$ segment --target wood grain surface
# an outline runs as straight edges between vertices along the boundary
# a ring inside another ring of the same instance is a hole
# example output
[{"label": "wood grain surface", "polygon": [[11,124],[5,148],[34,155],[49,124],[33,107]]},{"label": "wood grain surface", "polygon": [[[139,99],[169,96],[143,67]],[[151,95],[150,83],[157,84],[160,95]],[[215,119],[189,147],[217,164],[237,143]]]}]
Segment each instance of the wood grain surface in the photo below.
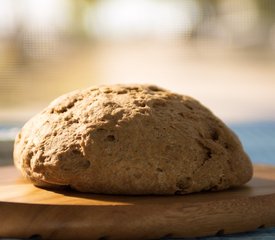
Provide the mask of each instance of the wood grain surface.
[{"label": "wood grain surface", "polygon": [[118,196],[87,194],[83,194],[67,190],[52,191],[35,187],[23,179],[14,167],[0,167],[0,237],[16,237],[27,238],[37,234],[44,239],[156,239],[167,236],[174,237],[190,237],[232,233],[254,230],[266,226],[275,226],[275,168],[264,166],[255,166],[254,178],[246,185],[242,187],[214,193],[207,192],[182,196]]}]

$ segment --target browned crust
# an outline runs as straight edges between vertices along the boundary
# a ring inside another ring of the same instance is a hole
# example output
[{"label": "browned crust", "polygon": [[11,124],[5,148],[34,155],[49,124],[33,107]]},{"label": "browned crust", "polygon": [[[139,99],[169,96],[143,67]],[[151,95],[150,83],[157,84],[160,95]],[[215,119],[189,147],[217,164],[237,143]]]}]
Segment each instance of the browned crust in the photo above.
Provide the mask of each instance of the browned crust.
[{"label": "browned crust", "polygon": [[40,113],[28,121],[16,138],[14,153],[15,165],[29,178],[37,185],[50,187],[68,185],[79,191],[88,192],[114,194],[183,194],[208,190],[216,191],[243,184],[252,178],[252,165],[235,134],[221,121],[197,101],[192,98],[172,93],[154,86],[140,85],[116,85],[107,87],[91,88],[66,94],[57,99]]}]

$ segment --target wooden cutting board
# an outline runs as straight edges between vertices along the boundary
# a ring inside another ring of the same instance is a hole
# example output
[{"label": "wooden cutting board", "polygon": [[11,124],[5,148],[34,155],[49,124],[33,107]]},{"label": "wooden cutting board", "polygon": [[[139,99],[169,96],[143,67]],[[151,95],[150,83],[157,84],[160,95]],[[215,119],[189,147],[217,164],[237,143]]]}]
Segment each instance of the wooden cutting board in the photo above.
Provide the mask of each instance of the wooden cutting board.
[{"label": "wooden cutting board", "polygon": [[156,239],[167,236],[172,237],[192,237],[241,232],[253,230],[267,226],[275,226],[275,168],[262,166],[255,166],[255,176],[246,186],[216,193],[202,193],[183,196],[115,196],[88,194],[82,194],[71,191],[51,191],[35,187],[23,179],[14,167],[0,167],[0,237],[15,237],[28,238],[35,235],[39,235],[44,239],[150,239]]}]

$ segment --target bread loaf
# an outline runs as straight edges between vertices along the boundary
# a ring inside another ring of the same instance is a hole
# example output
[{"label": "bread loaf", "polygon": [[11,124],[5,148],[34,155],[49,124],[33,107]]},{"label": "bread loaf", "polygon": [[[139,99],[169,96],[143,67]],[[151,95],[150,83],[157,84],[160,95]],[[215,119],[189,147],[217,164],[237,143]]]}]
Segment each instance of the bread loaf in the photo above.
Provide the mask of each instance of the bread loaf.
[{"label": "bread loaf", "polygon": [[28,121],[17,136],[14,149],[14,161],[18,169],[37,186],[53,188],[60,186],[69,186],[74,189],[83,192],[114,194],[184,194],[208,190],[215,191],[241,185],[250,180],[252,176],[252,165],[236,135],[220,120],[209,110],[193,98],[173,93],[155,86],[145,85],[114,85],[75,91],[59,97],[40,113]]}]

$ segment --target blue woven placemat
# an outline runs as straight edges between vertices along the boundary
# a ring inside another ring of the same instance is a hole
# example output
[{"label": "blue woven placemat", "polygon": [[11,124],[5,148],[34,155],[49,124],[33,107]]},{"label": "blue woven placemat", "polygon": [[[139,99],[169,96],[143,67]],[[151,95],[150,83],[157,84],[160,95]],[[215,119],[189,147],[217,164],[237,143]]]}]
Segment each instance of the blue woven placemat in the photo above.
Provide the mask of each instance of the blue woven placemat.
[{"label": "blue woven placemat", "polygon": [[246,151],[250,157],[253,163],[275,165],[275,122],[257,122],[255,123],[229,124],[229,125],[239,137]]},{"label": "blue woven placemat", "polygon": [[253,232],[249,232],[237,234],[233,234],[221,236],[208,237],[198,238],[165,238],[165,240],[189,240],[239,240],[237,239],[246,240],[274,240],[275,238],[275,227],[273,228],[271,228],[259,229]]}]

